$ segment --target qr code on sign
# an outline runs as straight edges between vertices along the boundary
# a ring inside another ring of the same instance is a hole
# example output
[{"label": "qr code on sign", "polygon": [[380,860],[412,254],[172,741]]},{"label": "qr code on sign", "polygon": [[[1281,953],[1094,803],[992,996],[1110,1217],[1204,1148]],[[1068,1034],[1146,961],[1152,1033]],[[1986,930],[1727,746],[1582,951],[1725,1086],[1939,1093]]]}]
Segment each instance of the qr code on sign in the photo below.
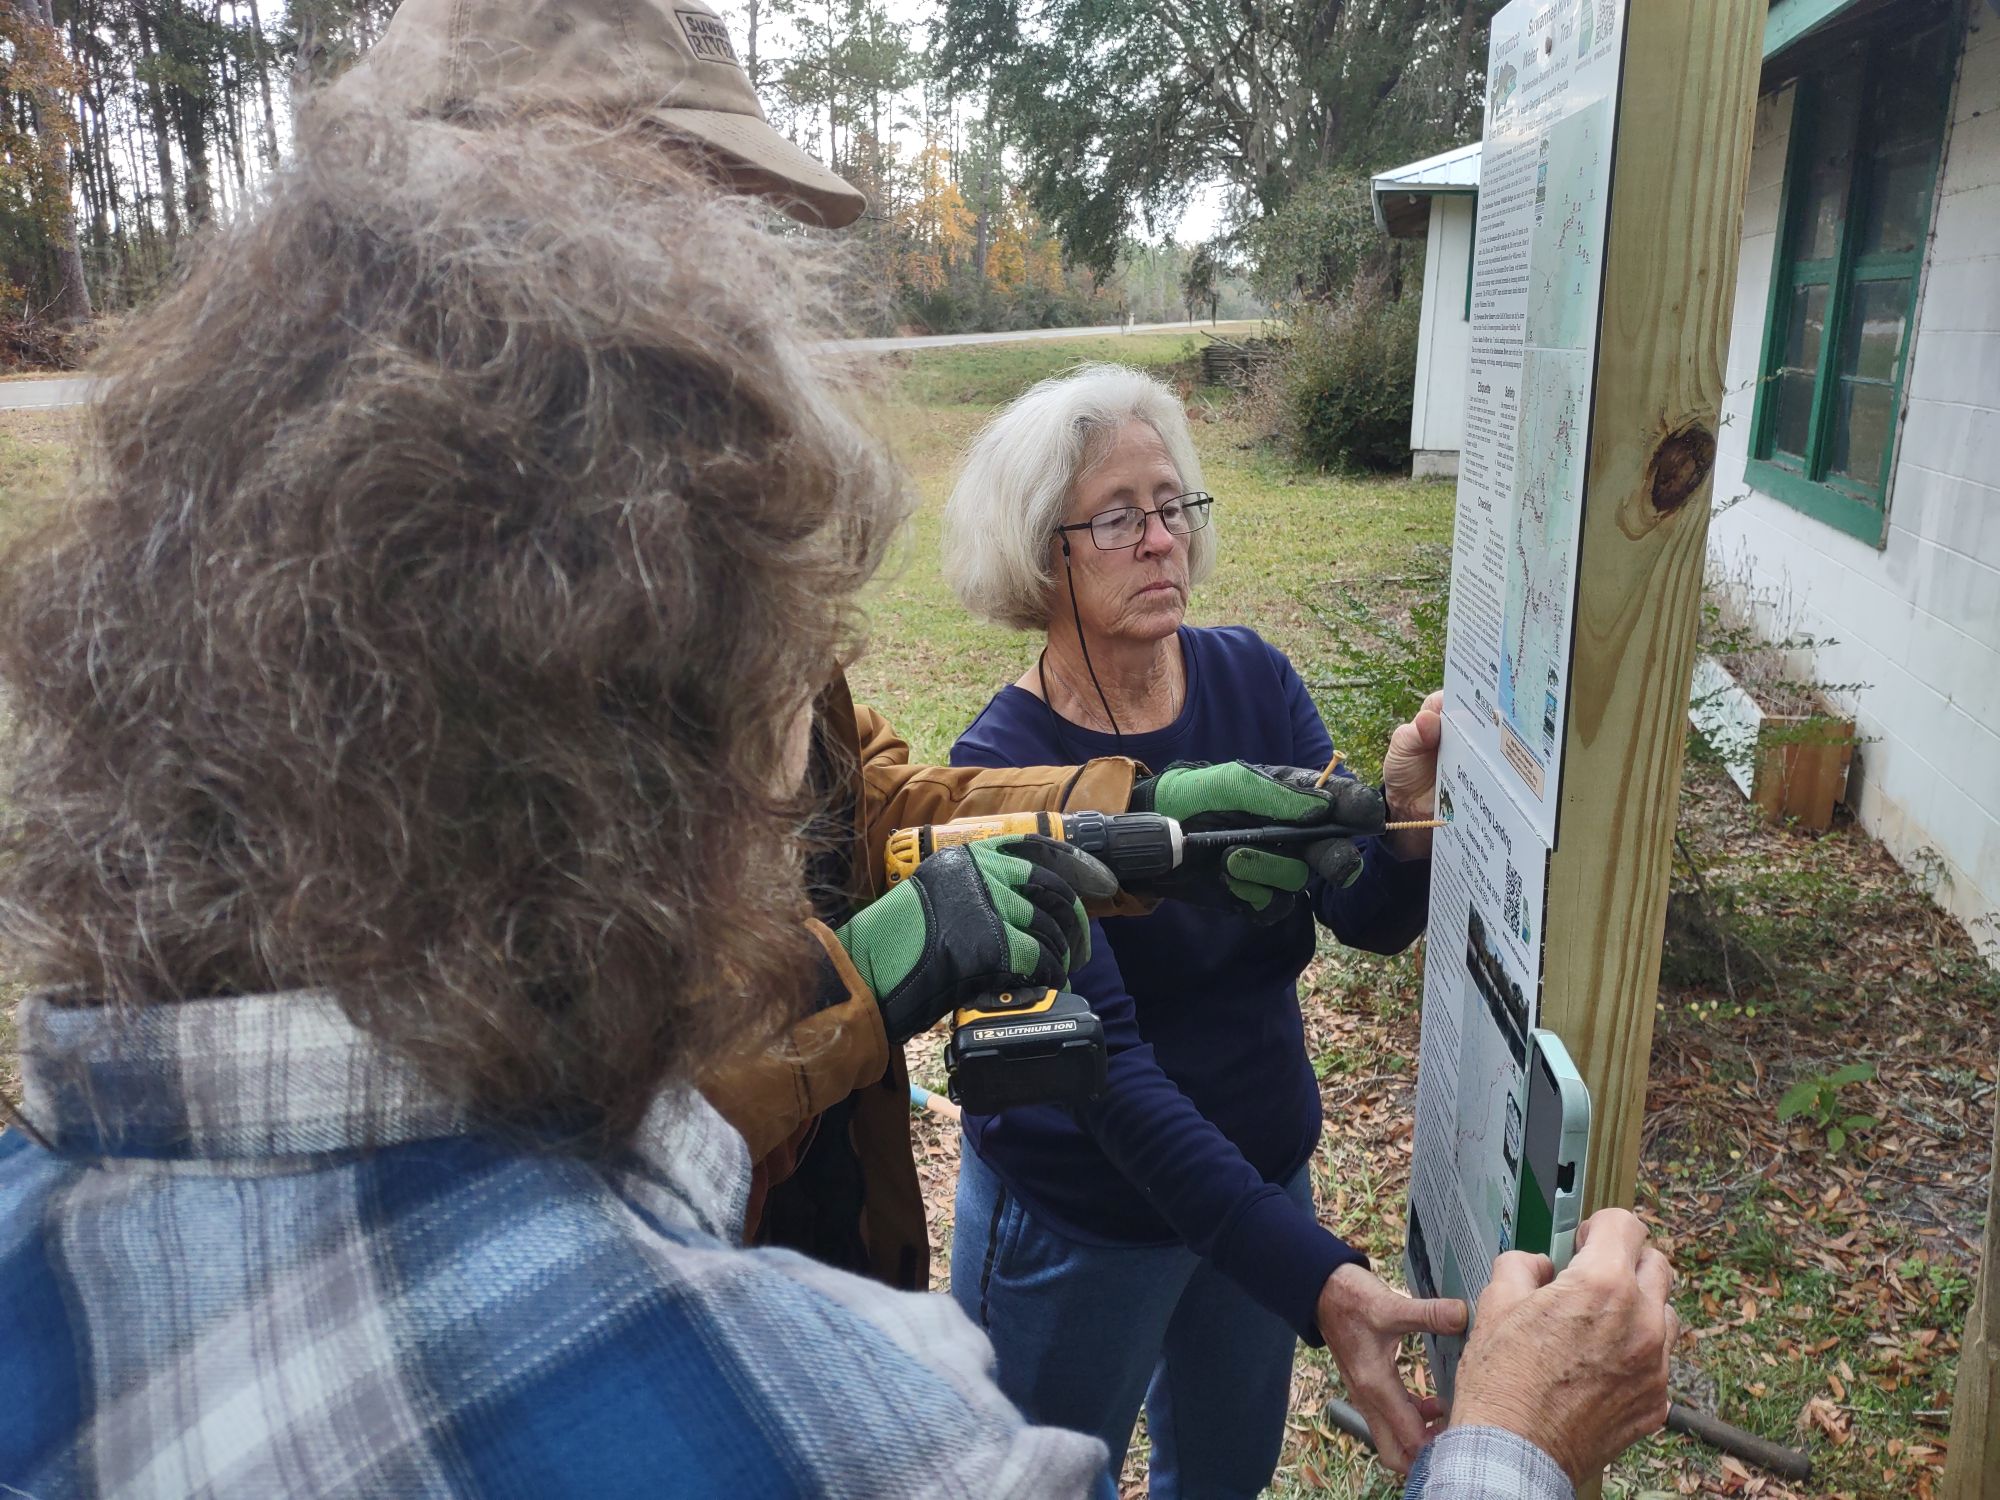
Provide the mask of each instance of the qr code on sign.
[{"label": "qr code on sign", "polygon": [[1505,884],[1503,908],[1503,922],[1510,931],[1518,932],[1522,929],[1521,914],[1523,891],[1523,883],[1520,871],[1510,863],[1505,868]]}]

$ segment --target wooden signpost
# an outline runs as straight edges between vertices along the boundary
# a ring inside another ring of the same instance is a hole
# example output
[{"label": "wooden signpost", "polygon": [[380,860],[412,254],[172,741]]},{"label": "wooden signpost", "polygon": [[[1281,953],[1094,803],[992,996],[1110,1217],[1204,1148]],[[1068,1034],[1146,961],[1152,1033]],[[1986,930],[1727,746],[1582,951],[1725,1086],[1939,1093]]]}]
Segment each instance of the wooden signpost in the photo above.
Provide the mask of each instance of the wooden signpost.
[{"label": "wooden signpost", "polygon": [[1541,1015],[1563,1037],[1592,1091],[1594,1120],[1583,1211],[1633,1202],[1710,506],[1711,474],[1737,268],[1765,12],[1762,0],[1644,0],[1631,6],[1604,275],[1604,299],[1581,544],[1558,840],[1550,862]]},{"label": "wooden signpost", "polygon": [[2000,1252],[2000,1178],[2000,1118],[1996,1118],[1994,1149],[1989,1178],[1989,1198],[1984,1233],[1984,1247],[1971,1310],[1962,1340],[1946,1464],[1938,1500],[2000,1500],[2000,1407],[1992,1403],[1996,1388],[2000,1388]]}]

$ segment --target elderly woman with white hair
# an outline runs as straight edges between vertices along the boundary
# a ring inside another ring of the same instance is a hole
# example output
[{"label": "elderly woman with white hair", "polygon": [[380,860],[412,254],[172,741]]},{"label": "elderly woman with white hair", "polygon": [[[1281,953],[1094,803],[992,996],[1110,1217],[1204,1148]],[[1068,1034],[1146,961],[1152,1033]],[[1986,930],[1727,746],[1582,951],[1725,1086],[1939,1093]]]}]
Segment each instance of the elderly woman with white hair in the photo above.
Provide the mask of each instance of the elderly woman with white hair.
[{"label": "elderly woman with white hair", "polygon": [[[1460,1304],[1412,1301],[1379,1281],[1362,1255],[1317,1222],[1307,1170],[1322,1128],[1318,1085],[1306,1048],[1295,982],[1314,952],[1316,921],[1352,947],[1393,954],[1423,929],[1429,890],[1428,832],[1326,841],[1296,856],[1248,849],[1172,877],[1152,915],[1107,919],[1093,928],[1092,958],[1071,983],[1102,1017],[1111,1053],[1107,1090],[1075,1112],[1047,1106],[966,1119],[953,1254],[952,1293],[995,1341],[1001,1385],[1032,1419],[1091,1433],[1106,1441],[1118,1472],[1142,1399],[1148,1412],[1153,1495],[1252,1496],[1268,1484],[1280,1452],[1295,1337],[1328,1344],[1388,1463],[1405,1469],[1439,1414],[1401,1386],[1393,1357],[1407,1332],[1456,1330]],[[953,748],[955,765],[1067,764],[1119,753],[1164,770],[1136,785],[1131,804],[1211,827],[1220,804],[1290,817],[1326,798],[1340,823],[1366,829],[1431,813],[1439,723],[1435,697],[1392,737],[1381,793],[1344,774],[1318,789],[1312,770],[1331,759],[1330,736],[1287,657],[1246,627],[1188,627],[1189,591],[1214,568],[1216,526],[1182,408],[1170,389],[1140,371],[1099,364],[1035,386],[995,419],[973,444],[945,512],[945,572],[973,614],[1044,636],[1034,665],[994,697]]]}]

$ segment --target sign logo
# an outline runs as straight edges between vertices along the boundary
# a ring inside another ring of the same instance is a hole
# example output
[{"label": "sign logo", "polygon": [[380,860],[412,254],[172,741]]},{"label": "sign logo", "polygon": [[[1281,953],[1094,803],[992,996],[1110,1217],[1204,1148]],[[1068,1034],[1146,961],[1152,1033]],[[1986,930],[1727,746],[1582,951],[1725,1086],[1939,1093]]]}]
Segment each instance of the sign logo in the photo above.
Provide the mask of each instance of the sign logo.
[{"label": "sign logo", "polygon": [[677,15],[694,55],[700,59],[736,66],[740,66],[734,53],[726,26],[718,17],[699,12],[677,11]]}]

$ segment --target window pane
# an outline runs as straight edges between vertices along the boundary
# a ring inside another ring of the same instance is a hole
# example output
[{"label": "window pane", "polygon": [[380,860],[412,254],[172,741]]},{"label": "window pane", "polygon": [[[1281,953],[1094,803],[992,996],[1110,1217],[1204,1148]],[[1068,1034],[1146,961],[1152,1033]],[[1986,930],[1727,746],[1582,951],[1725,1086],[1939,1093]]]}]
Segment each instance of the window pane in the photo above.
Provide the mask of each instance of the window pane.
[{"label": "window pane", "polygon": [[1820,358],[1829,288],[1825,285],[1796,288],[1788,326],[1783,366],[1802,371],[1809,376],[1816,370]]},{"label": "window pane", "polygon": [[1910,303],[1910,281],[1902,279],[1858,283],[1849,302],[1841,341],[1840,374],[1885,382],[1893,381],[1904,338],[1907,311]]},{"label": "window pane", "polygon": [[1870,111],[1868,137],[1872,143],[1863,166],[1866,181],[1860,238],[1858,253],[1910,253],[1918,247],[1928,215],[1932,174],[1940,146],[1950,83],[1950,32],[1938,28],[1891,48],[1882,59]]},{"label": "window pane", "polygon": [[1789,312],[1774,394],[1777,405],[1770,437],[1774,448],[1793,455],[1803,455],[1808,435],[1814,383],[1823,342],[1830,287],[1821,285],[1796,288]]},{"label": "window pane", "polygon": [[1811,374],[1801,375],[1795,372],[1783,372],[1778,376],[1776,385],[1777,407],[1772,439],[1774,448],[1796,458],[1804,453],[1809,430],[1813,382]]},{"label": "window pane", "polygon": [[1794,259],[1808,262],[1830,258],[1836,251],[1851,176],[1854,132],[1859,102],[1859,68],[1851,68],[1828,76],[1810,98],[1811,134],[1802,189]]},{"label": "window pane", "polygon": [[1883,147],[1873,153],[1867,202],[1858,252],[1862,254],[1885,253],[1908,253],[1916,249],[1923,233],[1929,210],[1932,168],[1936,150],[1934,139]]},{"label": "window pane", "polygon": [[1830,471],[1872,491],[1880,489],[1883,479],[1883,468],[1892,433],[1894,387],[1887,385],[1841,380],[1829,465]]}]

